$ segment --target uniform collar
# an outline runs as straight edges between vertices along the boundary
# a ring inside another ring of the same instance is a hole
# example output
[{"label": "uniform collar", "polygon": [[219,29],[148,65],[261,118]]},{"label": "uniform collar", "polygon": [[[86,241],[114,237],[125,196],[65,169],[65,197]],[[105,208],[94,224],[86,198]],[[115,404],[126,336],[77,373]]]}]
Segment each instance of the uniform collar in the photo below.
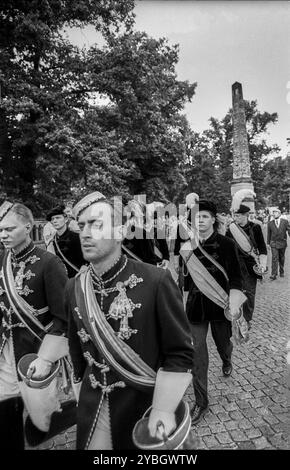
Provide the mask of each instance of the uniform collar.
[{"label": "uniform collar", "polygon": [[100,283],[104,283],[111,279],[111,278],[115,276],[117,277],[117,274],[122,268],[125,265],[127,258],[125,255],[121,254],[121,255],[114,264],[110,267],[104,272],[99,275],[94,274],[94,279],[99,281]]},{"label": "uniform collar", "polygon": [[203,245],[205,244],[209,244],[215,240],[217,232],[215,230],[208,238],[204,239],[200,239],[200,243]]},{"label": "uniform collar", "polygon": [[32,251],[35,247],[34,243],[31,241],[28,246],[27,246],[22,250],[18,253],[16,254],[12,251],[13,258],[17,261],[19,261],[26,258]]},{"label": "uniform collar", "polygon": [[63,238],[64,236],[64,239],[67,235],[69,231],[68,226],[67,224],[66,230],[60,235],[56,232],[56,238],[59,239]]}]

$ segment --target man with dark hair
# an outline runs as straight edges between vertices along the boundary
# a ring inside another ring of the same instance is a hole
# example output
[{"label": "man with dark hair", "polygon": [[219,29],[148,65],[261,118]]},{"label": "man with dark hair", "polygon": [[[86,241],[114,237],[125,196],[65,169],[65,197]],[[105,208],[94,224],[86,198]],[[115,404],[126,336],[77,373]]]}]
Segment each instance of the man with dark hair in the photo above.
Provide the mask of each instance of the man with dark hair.
[{"label": "man with dark hair", "polygon": [[[67,339],[64,335],[67,328],[66,317],[62,301],[67,278],[63,264],[56,256],[34,245],[31,240],[30,235],[33,225],[33,217],[31,211],[25,206],[21,204],[13,204],[6,201],[0,208],[0,239],[6,250],[1,254],[0,259],[1,272],[0,277],[0,318],[1,322],[0,331],[0,444],[1,448],[24,449],[23,414],[23,399],[26,405],[27,396],[24,385],[16,368],[19,361],[26,354],[37,353],[38,357],[31,363],[29,371],[33,379],[44,378],[50,373],[53,363],[68,353]],[[42,424],[46,418],[42,416],[41,410],[37,408],[33,415]]]},{"label": "man with dark hair", "polygon": [[273,212],[274,219],[268,223],[267,240],[267,244],[271,247],[272,257],[272,270],[270,278],[271,280],[275,280],[277,278],[278,270],[278,266],[279,264],[280,277],[284,277],[284,273],[285,253],[287,245],[287,232],[290,237],[290,226],[288,220],[281,217],[281,211],[278,209],[274,209]]},{"label": "man with dark hair", "polygon": [[130,200],[127,205],[125,212],[127,215],[127,232],[123,242],[123,250],[125,254],[134,259],[167,269],[169,262],[169,252],[165,236],[165,229],[163,238],[158,237],[157,228],[154,221],[158,218],[155,212],[153,219],[154,222],[150,231],[148,229],[145,224],[145,216],[146,206],[135,200]]},{"label": "man with dark hair", "polygon": [[[239,208],[234,213],[235,224],[230,224],[226,234],[230,238],[234,239],[238,247],[238,253],[244,281],[244,287],[247,297],[247,301],[243,306],[243,314],[250,328],[250,323],[252,319],[255,305],[255,298],[257,282],[257,279],[262,279],[262,275],[256,273],[254,267],[257,264],[261,266],[264,272],[266,271],[267,263],[267,250],[261,226],[249,220],[250,208],[244,204],[240,204]],[[238,226],[238,230],[234,229]]]},{"label": "man with dark hair", "polygon": [[47,215],[47,219],[52,225],[56,231],[52,241],[53,248],[55,253],[62,261],[66,267],[69,278],[74,277],[85,262],[80,245],[79,234],[73,231],[68,228],[68,219],[65,210],[65,206],[58,206],[51,210]]},{"label": "man with dark hair", "polygon": [[69,346],[75,375],[74,386],[81,384],[78,407],[77,428],[77,449],[128,449],[135,448],[132,438],[134,426],[152,404],[148,421],[150,436],[162,439],[162,433],[158,426],[162,421],[165,434],[169,435],[176,428],[175,412],[190,381],[192,365],[192,345],[189,325],[183,308],[181,295],[169,271],[127,258],[121,251],[123,232],[122,210],[98,191],[81,200],[73,209],[80,228],[80,238],[84,257],[90,264],[67,284],[66,306],[69,319]]},{"label": "man with dark hair", "polygon": [[229,309],[227,316],[231,319],[237,318],[240,313],[240,307],[245,298],[242,292],[242,278],[236,248],[233,241],[218,233],[217,210],[215,204],[210,201],[200,200],[195,207],[195,217],[194,226],[188,227],[188,241],[184,243],[180,250],[180,254],[184,261],[188,271],[187,282],[189,291],[186,306],[186,312],[190,322],[194,348],[193,363],[193,384],[196,401],[192,411],[192,424],[196,426],[208,409],[208,352],[206,339],[209,325],[222,362],[222,369],[224,376],[229,377],[232,371],[232,364],[231,359],[233,346],[230,338],[232,334],[231,323],[225,316],[225,310]]}]

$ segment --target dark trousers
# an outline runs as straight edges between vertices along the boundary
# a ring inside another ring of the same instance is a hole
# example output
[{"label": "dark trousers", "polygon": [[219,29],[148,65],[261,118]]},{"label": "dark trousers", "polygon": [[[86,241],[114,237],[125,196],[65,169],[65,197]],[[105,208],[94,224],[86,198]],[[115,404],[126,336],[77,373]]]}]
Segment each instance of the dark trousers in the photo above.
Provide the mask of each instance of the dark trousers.
[{"label": "dark trousers", "polygon": [[[203,408],[208,407],[208,372],[209,360],[207,344],[206,340],[208,331],[209,321],[206,321],[198,323],[191,323],[191,331],[193,339],[194,350],[193,357],[193,363],[194,365],[192,370],[193,380],[193,385],[195,394],[196,404]],[[231,324],[227,319],[220,321],[211,321],[211,332],[219,354],[225,366],[231,364],[231,356],[233,348],[231,340]]]},{"label": "dark trousers", "polygon": [[23,400],[19,397],[11,398],[0,402],[0,449],[5,450],[5,449],[14,450],[24,450],[24,437],[23,414]]},{"label": "dark trousers", "polygon": [[278,272],[278,264],[279,266],[280,276],[281,274],[283,275],[284,274],[284,270],[285,256],[286,247],[280,248],[271,247],[272,257],[272,276],[277,276]]},{"label": "dark trousers", "polygon": [[245,293],[247,297],[247,301],[243,304],[243,314],[246,321],[250,321],[252,320],[255,304],[255,298],[257,282],[257,278],[255,276],[251,276],[247,275],[248,276],[244,276],[244,288],[246,292]]}]

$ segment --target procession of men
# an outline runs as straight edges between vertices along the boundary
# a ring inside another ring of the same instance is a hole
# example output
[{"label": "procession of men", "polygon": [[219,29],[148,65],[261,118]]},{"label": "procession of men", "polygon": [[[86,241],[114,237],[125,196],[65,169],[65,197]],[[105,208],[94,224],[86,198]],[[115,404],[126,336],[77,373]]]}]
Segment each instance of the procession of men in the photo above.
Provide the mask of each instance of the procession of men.
[{"label": "procession of men", "polygon": [[[176,274],[169,270],[169,253],[166,238],[156,227],[157,211],[153,212],[153,225],[145,227],[146,207],[135,199],[124,206],[120,197],[109,198],[97,191],[79,200],[72,209],[77,232],[69,229],[69,219],[63,205],[53,208],[46,217],[54,229],[46,250],[36,246],[30,237],[34,222],[32,211],[23,204],[6,201],[0,206],[0,238],[4,248],[1,255],[0,297],[1,321],[0,376],[0,446],[4,448],[23,449],[33,433],[40,433],[44,440],[53,433],[75,423],[77,427],[76,449],[100,450],[145,448],[146,444],[158,446],[171,438],[173,449],[186,444],[190,431],[200,423],[209,410],[208,383],[209,358],[207,340],[209,325],[220,358],[222,375],[227,379],[233,372],[232,357],[235,353],[234,345],[248,342],[255,305],[257,279],[262,279],[267,271],[267,249],[260,226],[248,220],[250,208],[237,197],[233,198],[232,217],[227,224],[226,235],[222,234],[218,209],[213,201],[202,199],[195,193],[189,194],[178,219],[177,236],[174,249]],[[268,243],[273,251],[271,279],[276,280],[279,263],[280,277],[284,277],[284,260],[286,233],[290,233],[289,222],[279,220],[279,210],[268,226]],[[58,379],[63,386],[71,383],[75,398],[70,401],[70,416],[66,424],[59,399]],[[193,386],[195,401],[188,405],[185,394],[189,386]]]}]

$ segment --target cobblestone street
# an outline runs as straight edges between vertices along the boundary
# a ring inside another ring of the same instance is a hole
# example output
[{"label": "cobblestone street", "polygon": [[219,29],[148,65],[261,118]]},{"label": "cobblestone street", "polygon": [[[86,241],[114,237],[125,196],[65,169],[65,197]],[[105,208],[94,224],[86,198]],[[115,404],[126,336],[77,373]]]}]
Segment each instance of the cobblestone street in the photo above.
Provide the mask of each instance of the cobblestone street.
[{"label": "cobblestone street", "polygon": [[[209,338],[210,359],[209,382],[210,409],[198,426],[193,428],[194,449],[290,449],[290,413],[287,395],[286,358],[286,344],[290,337],[290,252],[288,247],[286,254],[286,278],[270,281],[268,276],[262,284],[258,284],[256,302],[256,307],[249,342],[234,349],[233,358],[233,365],[234,369],[231,377],[227,378],[223,377],[220,360],[210,334]],[[73,428],[38,448],[45,449],[74,449],[75,443],[75,433]],[[193,391],[189,390],[187,398],[192,406],[194,400]]]},{"label": "cobblestone street", "polygon": [[258,284],[256,302],[256,307],[249,342],[234,348],[233,359],[233,372],[230,378],[223,377],[220,359],[210,336],[210,359],[209,382],[210,410],[199,424],[193,428],[197,449],[290,449],[290,412],[287,394],[286,359],[286,345],[290,337],[290,260],[288,247],[286,266],[286,278],[270,281],[268,275],[263,283]]}]

